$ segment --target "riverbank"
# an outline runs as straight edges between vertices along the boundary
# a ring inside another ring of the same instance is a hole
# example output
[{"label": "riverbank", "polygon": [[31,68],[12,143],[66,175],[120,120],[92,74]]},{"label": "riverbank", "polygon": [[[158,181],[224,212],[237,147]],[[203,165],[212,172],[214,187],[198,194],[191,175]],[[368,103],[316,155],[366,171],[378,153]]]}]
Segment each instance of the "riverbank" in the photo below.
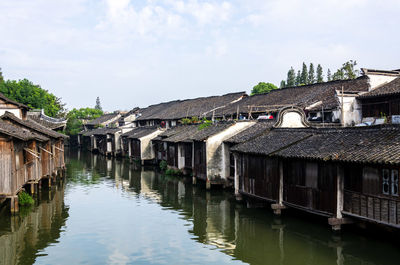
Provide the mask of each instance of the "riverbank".
[{"label": "riverbank", "polygon": [[[358,264],[362,263],[375,264],[396,264],[400,256],[397,246],[386,239],[373,237],[346,228],[338,235],[327,229],[326,220],[312,218],[294,210],[287,211],[280,217],[275,217],[270,209],[258,208],[247,208],[245,204],[236,202],[231,192],[218,189],[206,191],[204,187],[193,186],[190,178],[166,176],[148,168],[135,169],[134,165],[124,160],[109,159],[84,152],[72,151],[66,155],[67,179],[64,188],[51,191],[52,196],[40,200],[26,216],[17,217],[5,216],[0,218],[0,245],[4,252],[9,250],[3,246],[13,246],[14,251],[7,255],[6,264],[18,263],[12,261],[24,261],[23,264],[76,264],[80,263],[95,264],[163,264],[167,263],[182,264],[239,264],[243,263],[256,264]],[[40,226],[33,225],[40,222]],[[16,218],[22,221],[15,222]]]}]

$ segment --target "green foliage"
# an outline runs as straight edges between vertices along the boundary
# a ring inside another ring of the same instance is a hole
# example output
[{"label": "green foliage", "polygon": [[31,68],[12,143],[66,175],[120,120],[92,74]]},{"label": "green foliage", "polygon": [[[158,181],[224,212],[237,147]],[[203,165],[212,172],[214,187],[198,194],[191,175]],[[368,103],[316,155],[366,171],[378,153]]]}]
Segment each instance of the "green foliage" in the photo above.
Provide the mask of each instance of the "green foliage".
[{"label": "green foliage", "polygon": [[288,71],[287,76],[286,86],[289,87],[295,86],[296,80],[295,72],[292,66],[291,69]]},{"label": "green foliage", "polygon": [[74,107],[74,109],[70,111],[67,115],[68,120],[67,123],[66,127],[66,131],[65,131],[67,135],[75,135],[79,133],[82,129],[83,124],[82,120],[91,120],[99,117],[104,114],[102,110],[100,110],[92,108],[85,108],[75,109]]},{"label": "green foliage", "polygon": [[198,130],[202,130],[212,125],[212,121],[211,120],[207,120],[205,117],[202,121],[202,123],[198,126]]},{"label": "green foliage", "polygon": [[310,63],[308,74],[308,83],[310,84],[314,84],[316,82],[315,73],[314,67],[313,63]]},{"label": "green foliage", "polygon": [[280,88],[285,88],[286,86],[286,84],[285,80],[282,80],[280,84]]},{"label": "green foliage", "polygon": [[1,68],[0,69],[0,84],[4,83],[4,79]]},{"label": "green foliage", "polygon": [[308,70],[306,65],[303,61],[303,64],[301,74],[300,84],[308,84]]},{"label": "green foliage", "polygon": [[92,108],[85,108],[75,109],[74,107],[74,109],[69,112],[68,111],[67,118],[75,118],[80,119],[91,120],[99,117],[103,115],[103,111],[101,110],[96,109]]},{"label": "green foliage", "polygon": [[177,169],[176,170],[171,168],[167,169],[166,168],[165,174],[168,175],[172,175],[179,176],[183,174],[181,170]]},{"label": "green foliage", "polygon": [[[314,63],[310,63],[309,70],[304,62],[303,62],[301,71],[297,71],[297,75],[296,75],[292,66],[288,72],[287,80],[285,85],[286,87],[293,86],[298,86],[324,82],[324,77],[322,65],[318,64],[315,72]],[[341,68],[337,69],[337,70],[333,75],[330,69],[327,70],[327,81],[338,80],[343,80],[354,79],[358,77],[360,73],[356,68],[357,62],[352,60],[343,63]],[[281,82],[281,89],[283,86]]]},{"label": "green foliage", "polygon": [[102,110],[101,103],[100,104],[100,99],[98,96],[96,99],[96,104],[94,109],[99,110],[103,111]]},{"label": "green foliage", "polygon": [[161,170],[162,171],[166,171],[168,166],[166,161],[165,160],[161,160],[163,161],[160,161],[159,166]]},{"label": "green foliage", "polygon": [[180,123],[184,125],[193,124],[199,123],[199,118],[195,116],[191,117],[193,118],[184,118],[180,120]]},{"label": "green foliage", "polygon": [[299,69],[296,76],[295,85],[298,86],[301,84],[301,73]]},{"label": "green foliage", "polygon": [[23,191],[18,194],[18,199],[19,205],[23,206],[28,205],[32,205],[34,204],[34,200],[29,194],[24,191]]},{"label": "green foliage", "polygon": [[13,80],[8,80],[2,83],[0,87],[0,92],[4,94],[7,97],[18,102],[26,105],[34,109],[44,109],[45,114],[51,117],[60,117],[64,116],[65,112],[64,105],[58,97],[37,85],[26,79],[17,81]]},{"label": "green foliage", "polygon": [[251,92],[251,95],[266,93],[279,88],[275,86],[275,85],[271,83],[260,82],[255,86],[254,86]]},{"label": "green foliage", "polygon": [[316,82],[318,83],[322,83],[323,81],[323,70],[321,65],[319,64],[318,63],[317,70],[317,75],[316,80],[317,78]]}]

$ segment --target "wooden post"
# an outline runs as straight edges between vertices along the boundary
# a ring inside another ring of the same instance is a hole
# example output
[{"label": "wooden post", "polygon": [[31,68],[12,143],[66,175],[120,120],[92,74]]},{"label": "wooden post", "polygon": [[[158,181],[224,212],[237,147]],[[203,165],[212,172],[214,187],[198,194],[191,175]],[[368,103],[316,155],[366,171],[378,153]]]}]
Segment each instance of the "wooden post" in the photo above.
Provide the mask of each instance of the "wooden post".
[{"label": "wooden post", "polygon": [[19,212],[19,205],[18,196],[12,196],[10,199],[10,210],[12,214]]},{"label": "wooden post", "polygon": [[278,203],[276,204],[272,204],[271,207],[273,210],[274,214],[279,215],[281,214],[281,210],[284,209],[286,209],[286,207],[283,203],[283,166],[283,162],[281,161],[279,161],[279,185],[278,189],[279,189],[278,199]]},{"label": "wooden post", "polygon": [[211,183],[209,179],[207,177],[206,180],[206,189],[209,190],[211,189]]},{"label": "wooden post", "polygon": [[239,177],[238,162],[238,154],[234,153],[236,154],[233,154],[234,158],[234,170],[235,168],[234,176],[234,191],[236,200],[240,201],[242,198],[241,194],[239,192],[240,187],[239,186],[240,181]]},{"label": "wooden post", "polygon": [[344,218],[342,214],[344,202],[344,195],[343,197],[344,189],[344,170],[342,166],[338,164],[337,168],[336,187],[336,209],[334,217],[328,219],[328,223],[333,227],[331,228],[335,231],[339,231],[341,229],[341,225],[351,223],[353,223],[353,220],[349,218]]}]

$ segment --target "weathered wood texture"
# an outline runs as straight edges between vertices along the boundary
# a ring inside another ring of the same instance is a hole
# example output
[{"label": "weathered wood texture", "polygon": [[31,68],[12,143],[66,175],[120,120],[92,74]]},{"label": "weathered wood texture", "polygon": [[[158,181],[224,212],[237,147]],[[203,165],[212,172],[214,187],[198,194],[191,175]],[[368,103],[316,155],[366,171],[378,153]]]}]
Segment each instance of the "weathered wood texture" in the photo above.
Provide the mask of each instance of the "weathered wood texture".
[{"label": "weathered wood texture", "polygon": [[167,162],[168,166],[177,168],[178,166],[178,148],[177,144],[173,143],[167,143]]},{"label": "weathered wood texture", "polygon": [[387,198],[372,195],[368,195],[356,192],[346,191],[344,193],[344,212],[352,214],[369,219],[373,221],[383,222],[387,224],[400,225],[400,201],[397,199],[387,197]]},{"label": "weathered wood texture", "polygon": [[274,159],[266,158],[265,156],[261,156],[246,154],[241,154],[239,157],[239,163],[238,167],[239,175],[239,191],[262,198],[262,199],[273,200],[273,201],[278,199],[279,185],[279,167],[278,160]]},{"label": "weathered wood texture", "polygon": [[284,201],[293,205],[302,207],[309,210],[329,214],[334,214],[336,209],[336,181],[337,169],[336,165],[332,163],[316,162],[310,162],[299,160],[290,160],[288,161],[284,161],[283,169],[284,177],[284,184],[283,188],[284,194]]},{"label": "weathered wood texture", "polygon": [[139,139],[130,139],[131,145],[131,156],[136,159],[141,159],[141,143]]},{"label": "weathered wood texture", "polygon": [[206,180],[207,176],[206,152],[206,144],[205,142],[195,141],[194,144],[194,163],[193,168],[194,172],[194,176],[201,179]]},{"label": "weathered wood texture", "polygon": [[185,168],[189,168],[191,169],[193,165],[192,164],[192,147],[193,149],[192,143],[183,143],[184,154],[185,160]]}]

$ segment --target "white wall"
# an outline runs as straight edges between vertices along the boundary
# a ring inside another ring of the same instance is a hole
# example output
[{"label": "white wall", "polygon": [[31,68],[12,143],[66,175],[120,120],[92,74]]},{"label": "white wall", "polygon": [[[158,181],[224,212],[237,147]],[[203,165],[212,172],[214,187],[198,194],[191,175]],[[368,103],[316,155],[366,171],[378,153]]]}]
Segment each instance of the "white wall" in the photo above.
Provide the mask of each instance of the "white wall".
[{"label": "white wall", "polygon": [[153,139],[163,132],[165,131],[159,129],[154,132],[139,139],[141,144],[141,160],[150,160],[155,158],[155,153],[152,147],[152,145],[151,140]]},{"label": "white wall", "polygon": [[234,124],[223,131],[219,133],[208,138],[206,142],[206,153],[207,171],[207,175],[208,179],[212,180],[220,178],[226,180],[229,175],[229,148],[223,144],[223,141],[226,140],[244,130],[256,124],[256,121],[249,121],[245,122],[239,122]]},{"label": "white wall", "polygon": [[280,127],[285,128],[301,128],[305,127],[302,121],[302,117],[298,112],[292,111],[288,111],[282,115],[282,122]]},{"label": "white wall", "polygon": [[20,109],[0,109],[0,116],[4,114],[5,114],[6,111],[9,112],[13,114],[20,119],[22,119],[22,117]]},{"label": "white wall", "polygon": [[399,76],[385,75],[371,74],[367,74],[368,78],[370,79],[369,84],[370,82],[370,90],[372,90],[376,88],[397,78]]}]

